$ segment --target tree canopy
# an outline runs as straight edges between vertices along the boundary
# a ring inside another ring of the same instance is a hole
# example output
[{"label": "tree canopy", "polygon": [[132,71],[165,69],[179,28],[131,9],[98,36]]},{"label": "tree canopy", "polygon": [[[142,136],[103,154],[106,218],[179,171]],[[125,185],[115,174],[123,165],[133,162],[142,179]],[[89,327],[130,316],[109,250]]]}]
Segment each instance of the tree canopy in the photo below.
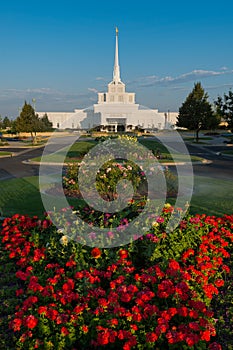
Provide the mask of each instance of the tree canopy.
[{"label": "tree canopy", "polygon": [[53,127],[52,121],[51,123],[49,120],[47,114],[44,114],[44,115],[40,120],[42,124],[42,130],[40,131],[51,131]]},{"label": "tree canopy", "polygon": [[11,120],[6,116],[3,118],[0,116],[0,129],[4,129],[8,128],[12,126],[13,121]]},{"label": "tree canopy", "polygon": [[223,98],[219,96],[215,102],[216,110],[217,108],[217,113],[227,122],[228,126],[231,130],[233,133],[233,92],[230,90],[229,92],[224,94]]},{"label": "tree canopy", "polygon": [[19,132],[30,132],[34,143],[36,139],[36,133],[42,131],[50,131],[52,128],[52,123],[48,121],[48,117],[49,116],[45,115],[41,118],[39,118],[38,114],[35,113],[35,111],[32,106],[25,101],[25,103],[19,116],[16,120],[15,126],[18,133]]},{"label": "tree canopy", "polygon": [[190,130],[196,130],[196,138],[198,141],[199,135],[199,131],[202,129],[215,129],[218,125],[220,121],[216,114],[215,115],[213,111],[211,105],[208,101],[208,94],[204,90],[200,82],[196,82],[193,89],[189,94],[179,109],[179,112],[176,125],[179,127],[184,127]]}]

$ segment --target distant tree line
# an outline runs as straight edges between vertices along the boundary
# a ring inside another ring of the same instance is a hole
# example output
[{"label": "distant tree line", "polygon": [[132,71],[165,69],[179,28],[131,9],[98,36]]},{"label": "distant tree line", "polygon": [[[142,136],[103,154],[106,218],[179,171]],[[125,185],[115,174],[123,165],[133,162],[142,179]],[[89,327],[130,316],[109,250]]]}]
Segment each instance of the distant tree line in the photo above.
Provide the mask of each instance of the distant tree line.
[{"label": "distant tree line", "polygon": [[11,128],[13,124],[13,120],[9,119],[6,115],[3,119],[2,116],[0,116],[0,130],[5,130],[3,129]]},{"label": "distant tree line", "polygon": [[196,139],[198,142],[200,130],[215,130],[219,125],[221,121],[225,121],[229,129],[233,130],[233,94],[230,90],[228,94],[224,94],[223,98],[219,96],[212,106],[208,100],[208,94],[204,90],[200,82],[194,84],[193,90],[189,94],[179,109],[179,111],[176,126],[186,128],[190,130],[195,130],[196,134]]}]

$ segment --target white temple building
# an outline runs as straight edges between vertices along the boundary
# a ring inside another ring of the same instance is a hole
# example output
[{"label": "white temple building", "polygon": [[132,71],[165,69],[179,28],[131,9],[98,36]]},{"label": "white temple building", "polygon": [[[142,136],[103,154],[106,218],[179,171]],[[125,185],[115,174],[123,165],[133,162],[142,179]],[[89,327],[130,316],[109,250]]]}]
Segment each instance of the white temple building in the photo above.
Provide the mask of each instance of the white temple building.
[{"label": "white temple building", "polygon": [[171,128],[175,124],[178,113],[174,112],[160,112],[156,109],[150,109],[141,106],[135,102],[135,92],[126,92],[126,85],[121,81],[118,50],[118,30],[116,27],[115,50],[115,57],[113,75],[113,79],[108,85],[108,91],[104,92],[98,93],[98,101],[92,108],[82,109],[75,109],[74,112],[37,112],[41,118],[46,113],[49,120],[53,123],[53,127],[59,129],[88,129],[96,127],[99,127],[99,130],[108,132],[127,131],[134,129],[138,127],[145,129],[166,129]]}]

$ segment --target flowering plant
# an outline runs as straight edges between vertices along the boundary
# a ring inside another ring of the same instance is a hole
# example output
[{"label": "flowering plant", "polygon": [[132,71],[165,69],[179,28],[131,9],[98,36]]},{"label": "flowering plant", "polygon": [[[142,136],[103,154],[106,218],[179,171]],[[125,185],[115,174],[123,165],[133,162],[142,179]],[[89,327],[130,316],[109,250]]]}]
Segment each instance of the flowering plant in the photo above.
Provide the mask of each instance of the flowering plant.
[{"label": "flowering plant", "polygon": [[[217,294],[224,283],[224,275],[230,271],[226,263],[230,255],[228,249],[233,243],[232,225],[233,217],[214,218],[203,215],[187,216],[173,233],[166,235],[162,229],[173,208],[167,204],[162,215],[156,219],[153,228],[140,239],[124,247],[105,249],[87,247],[68,239],[60,242],[65,233],[55,228],[47,217],[42,221],[17,214],[4,220],[2,232],[2,241],[6,250],[19,268],[15,276],[21,281],[21,287],[17,291],[18,303],[14,319],[9,322],[18,339],[17,348],[26,349],[105,349],[184,349],[191,348],[220,350],[221,346],[214,341],[216,319],[211,307],[212,297]],[[167,253],[162,256],[158,255],[166,246]],[[181,236],[183,247],[179,246]],[[156,251],[157,244],[161,248]],[[147,249],[146,253],[141,251]]]}]

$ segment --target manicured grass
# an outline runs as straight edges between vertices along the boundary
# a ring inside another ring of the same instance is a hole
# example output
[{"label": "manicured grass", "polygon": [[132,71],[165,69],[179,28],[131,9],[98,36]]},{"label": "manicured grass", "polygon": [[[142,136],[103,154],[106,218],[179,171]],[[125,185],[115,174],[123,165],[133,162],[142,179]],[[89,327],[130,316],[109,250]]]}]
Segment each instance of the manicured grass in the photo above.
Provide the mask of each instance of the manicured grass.
[{"label": "manicured grass", "polygon": [[38,177],[28,177],[26,178],[18,178],[9,180],[5,180],[0,182],[0,207],[2,212],[4,216],[10,216],[16,213],[32,215],[40,214],[42,215],[44,211],[39,192],[38,187],[39,183],[38,181]]},{"label": "manicured grass", "polygon": [[222,153],[224,154],[233,155],[233,150],[227,150]]},{"label": "manicured grass", "polygon": [[166,154],[167,154],[168,156],[169,152],[165,146],[161,143],[155,140],[149,140],[144,138],[140,139],[139,137],[139,143],[140,143],[147,148],[152,151],[157,151],[158,149],[161,153]]},{"label": "manicured grass", "polygon": [[[97,142],[93,140],[94,141],[82,141],[74,143],[70,148],[68,147],[64,147],[61,151],[51,154],[52,155],[43,156],[43,162],[48,162],[63,163],[65,157],[65,162],[70,162],[75,159],[83,157],[89,150],[97,144]],[[42,157],[37,157],[32,159],[32,161],[40,162]]]},{"label": "manicured grass", "polygon": [[11,152],[1,151],[0,152],[0,157],[3,156],[7,155],[11,155],[12,153]]},{"label": "manicured grass", "polygon": [[194,179],[194,191],[191,202],[191,213],[194,214],[199,213],[199,214],[203,213],[211,215],[221,216],[225,214],[233,214],[233,203],[232,180],[220,180],[206,177],[196,176]]},{"label": "manicured grass", "polygon": [[[39,190],[39,184],[38,177],[28,177],[19,179],[5,180],[0,182],[0,208],[4,216],[10,216],[16,213],[43,216],[44,209]],[[190,212],[191,214],[200,213],[204,213],[211,215],[221,216],[225,214],[232,214],[233,210],[233,203],[232,182],[225,180],[221,180],[203,177],[195,177],[194,182],[194,192],[191,201]],[[58,197],[50,197],[51,202],[56,209],[62,208]],[[77,203],[77,199],[73,200],[69,200],[70,205]],[[174,199],[168,200],[171,204],[174,204]]]},{"label": "manicured grass", "polygon": [[[43,157],[43,162],[60,163],[64,163],[62,162],[68,163],[72,162],[77,161],[79,162],[86,153],[97,144],[97,141],[94,140],[90,141],[80,141],[73,144],[70,148],[66,147],[60,151]],[[162,158],[159,161],[163,163],[168,162],[174,163],[174,159],[166,147],[159,142],[155,140],[139,139],[139,143],[140,143],[155,154],[158,150],[160,153]],[[189,159],[187,159],[187,155],[179,154],[175,154],[178,161],[182,162],[189,161]],[[200,161],[201,157],[191,156],[191,161]],[[42,157],[37,157],[32,159],[32,161],[40,162]]]}]

